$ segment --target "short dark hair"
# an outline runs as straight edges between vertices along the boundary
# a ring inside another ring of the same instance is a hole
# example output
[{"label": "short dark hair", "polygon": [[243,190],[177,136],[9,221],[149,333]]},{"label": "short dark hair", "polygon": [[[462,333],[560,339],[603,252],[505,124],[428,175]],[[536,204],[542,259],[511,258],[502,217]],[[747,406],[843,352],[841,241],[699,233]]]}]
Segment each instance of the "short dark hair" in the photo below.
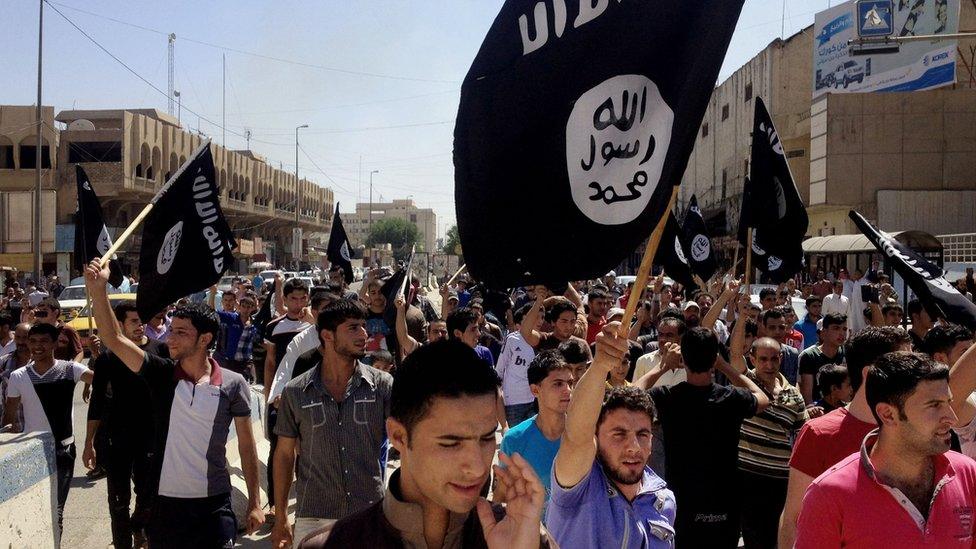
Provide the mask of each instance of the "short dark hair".
[{"label": "short dark hair", "polygon": [[435,398],[458,398],[462,396],[496,395],[501,382],[494,369],[477,355],[474,350],[459,341],[442,340],[437,342],[421,346],[409,354],[397,370],[393,383],[390,406],[390,416],[404,425],[409,438],[412,428],[426,416]]},{"label": "short dark hair", "polygon": [[561,369],[568,369],[569,366],[565,358],[558,350],[552,349],[537,354],[530,363],[527,370],[527,378],[530,385],[538,385],[553,371]]},{"label": "short dark hair", "polygon": [[312,293],[309,303],[310,308],[315,309],[321,309],[325,302],[332,302],[340,299],[340,295],[323,290],[317,290]]},{"label": "short dark hair", "polygon": [[816,382],[817,390],[823,398],[835,387],[841,386],[845,380],[849,379],[849,372],[847,367],[842,364],[837,364],[829,363],[820,367],[816,375]]},{"label": "short dark hair", "polygon": [[513,312],[513,320],[515,324],[522,324],[524,317],[531,309],[532,305],[526,304],[521,307]]},{"label": "short dark hair", "polygon": [[0,311],[0,326],[6,326],[11,327],[15,325],[12,316],[8,312],[4,311]]},{"label": "short dark hair", "polygon": [[460,307],[449,313],[446,319],[446,324],[449,338],[453,339],[455,329],[463,333],[471,324],[477,322],[477,314],[471,309],[467,307]]},{"label": "short dark hair", "polygon": [[885,303],[881,308],[882,314],[886,315],[889,311],[896,310],[896,309],[900,311],[904,314],[904,308],[898,303]]},{"label": "short dark hair", "polygon": [[306,283],[302,280],[298,278],[293,277],[285,282],[283,288],[283,295],[287,296],[294,292],[299,291],[308,293],[308,287]]},{"label": "short dark hair", "polygon": [[121,323],[124,322],[129,312],[136,312],[138,315],[138,308],[135,300],[123,300],[115,305],[113,309],[114,315],[117,321]]},{"label": "short dark hair", "polygon": [[863,368],[871,365],[884,354],[898,350],[898,347],[911,341],[910,337],[906,331],[898,327],[873,327],[869,326],[857,333],[844,344],[845,358],[848,366],[852,389],[857,392],[863,381]]},{"label": "short dark hair", "polygon": [[822,321],[822,329],[825,330],[829,327],[833,325],[845,325],[848,319],[846,314],[841,313],[832,312],[824,315]]},{"label": "short dark hair", "polygon": [[556,322],[562,313],[569,311],[576,315],[578,311],[577,307],[567,299],[564,298],[557,301],[546,310],[545,319],[552,323]]},{"label": "short dark hair", "polygon": [[784,318],[784,314],[778,307],[774,307],[774,308],[767,310],[761,312],[759,316],[759,321],[763,326],[767,325],[769,319],[779,319]]},{"label": "short dark hair", "polygon": [[43,298],[39,303],[38,301],[37,307],[41,306],[45,306],[53,310],[61,310],[61,305],[58,299],[54,297],[50,297]]},{"label": "short dark hair", "polygon": [[670,316],[663,318],[658,322],[658,330],[663,324],[668,324],[672,325],[676,328],[678,336],[683,336],[687,329],[687,325],[683,317],[679,318]]},{"label": "short dark hair", "polygon": [[821,303],[822,305],[822,298],[818,296],[814,295],[810,295],[812,296],[807,297],[805,301],[805,305],[808,309],[813,303]]},{"label": "short dark hair", "polygon": [[652,422],[656,419],[656,409],[653,401],[648,392],[632,385],[624,387],[615,387],[607,391],[597,422],[597,429],[602,423],[606,416],[611,412],[618,409],[625,409],[636,412],[646,413]]},{"label": "short dark hair", "polygon": [[344,322],[350,319],[366,319],[366,311],[363,305],[356,301],[344,298],[340,298],[333,301],[326,306],[318,315],[316,322],[316,327],[318,331],[328,330],[333,332]]},{"label": "short dark hair", "polygon": [[668,318],[680,319],[684,323],[684,317],[682,312],[678,308],[671,306],[669,306],[664,308],[658,315],[658,324],[659,324]]},{"label": "short dark hair", "polygon": [[28,332],[28,336],[39,335],[48,335],[54,343],[58,340],[60,333],[60,329],[52,324],[35,323],[30,328]]},{"label": "short dark hair", "polygon": [[958,342],[972,341],[974,337],[973,332],[964,326],[956,324],[938,324],[929,330],[926,334],[923,340],[923,350],[930,355],[934,355],[937,352],[948,354]]},{"label": "short dark hair", "polygon": [[559,344],[558,349],[567,363],[572,364],[588,363],[592,361],[592,353],[589,346],[583,341],[577,338],[571,338]]},{"label": "short dark hair", "polygon": [[714,367],[719,347],[717,338],[712,330],[702,327],[697,327],[689,330],[682,336],[680,345],[682,358],[688,371],[695,373],[702,373],[707,372]]},{"label": "short dark hair", "polygon": [[380,361],[387,362],[392,364],[394,360],[392,355],[388,350],[378,349],[380,350],[372,351],[370,354],[372,361]]},{"label": "short dark hair", "polygon": [[776,290],[771,288],[762,288],[759,293],[759,300],[761,301],[768,297],[776,297]]},{"label": "short dark hair", "polygon": [[753,320],[749,318],[745,318],[744,321],[745,321],[744,332],[746,336],[758,337],[758,324]]},{"label": "short dark hair", "polygon": [[608,299],[610,296],[606,289],[602,289],[598,287],[595,287],[589,291],[587,295],[587,300],[600,299]]},{"label": "short dark hair", "polygon": [[910,318],[913,316],[919,315],[924,309],[922,302],[919,299],[915,298],[908,302],[906,309],[906,311]]},{"label": "short dark hair", "polygon": [[198,333],[198,337],[208,333],[212,335],[212,339],[209,346],[212,347],[216,344],[217,336],[219,332],[220,325],[218,316],[214,309],[205,304],[195,303],[188,303],[177,305],[173,311],[172,318],[177,318],[189,320]]},{"label": "short dark hair", "polygon": [[905,420],[904,403],[914,392],[921,381],[949,380],[949,369],[946,365],[939,363],[924,353],[900,351],[884,354],[869,368],[865,382],[865,395],[873,416],[880,427],[882,423],[876,409],[876,405],[883,402],[895,406],[899,413],[900,419]]}]

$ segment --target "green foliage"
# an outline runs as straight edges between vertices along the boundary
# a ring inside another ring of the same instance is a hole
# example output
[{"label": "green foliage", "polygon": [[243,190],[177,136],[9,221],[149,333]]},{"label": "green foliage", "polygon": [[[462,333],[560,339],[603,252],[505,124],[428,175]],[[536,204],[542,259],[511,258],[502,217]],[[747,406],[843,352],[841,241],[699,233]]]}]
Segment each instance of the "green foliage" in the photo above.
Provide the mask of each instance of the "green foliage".
[{"label": "green foliage", "polygon": [[457,225],[452,225],[446,234],[443,247],[442,252],[446,254],[450,254],[461,255],[461,245]]},{"label": "green foliage", "polygon": [[418,240],[418,231],[415,225],[403,219],[395,218],[388,218],[375,221],[366,242],[367,248],[387,243],[391,245],[395,259],[404,260],[409,256],[411,248]]}]

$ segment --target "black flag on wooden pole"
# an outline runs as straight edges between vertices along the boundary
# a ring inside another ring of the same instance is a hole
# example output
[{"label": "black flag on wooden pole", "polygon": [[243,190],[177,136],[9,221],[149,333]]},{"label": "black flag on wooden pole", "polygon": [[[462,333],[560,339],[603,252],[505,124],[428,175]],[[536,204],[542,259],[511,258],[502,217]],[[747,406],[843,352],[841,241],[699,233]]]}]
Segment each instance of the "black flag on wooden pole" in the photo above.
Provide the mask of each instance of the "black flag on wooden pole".
[{"label": "black flag on wooden pole", "polygon": [[[112,244],[112,239],[104,222],[100,201],[85,171],[80,165],[76,165],[76,180],[78,199],[78,208],[75,226],[74,259],[75,268],[83,272],[89,261],[99,258],[108,251]],[[120,263],[114,255],[109,262],[110,275],[108,283],[117,288],[123,283],[123,273]]]},{"label": "black flag on wooden pole", "polygon": [[687,247],[688,253],[687,257],[692,271],[703,281],[708,281],[713,275],[717,269],[717,264],[712,251],[711,243],[706,224],[695,195],[691,196],[688,209],[685,214],[682,226],[683,240]]}]

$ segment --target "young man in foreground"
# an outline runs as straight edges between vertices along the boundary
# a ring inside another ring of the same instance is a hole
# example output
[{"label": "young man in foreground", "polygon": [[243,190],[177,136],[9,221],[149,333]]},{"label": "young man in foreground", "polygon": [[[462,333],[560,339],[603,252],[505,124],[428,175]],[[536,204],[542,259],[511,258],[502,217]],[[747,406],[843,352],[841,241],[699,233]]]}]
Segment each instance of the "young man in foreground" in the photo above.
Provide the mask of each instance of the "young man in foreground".
[{"label": "young man in foreground", "polygon": [[492,368],[478,357],[470,347],[458,341],[442,341],[420,347],[408,356],[399,368],[392,389],[390,416],[386,425],[391,442],[401,455],[401,466],[389,477],[384,498],[364,509],[312,534],[301,541],[300,547],[308,549],[358,547],[379,548],[408,547],[534,549],[546,544],[540,532],[544,490],[529,464],[519,456],[498,456],[505,468],[495,467],[496,476],[508,495],[506,508],[494,507],[479,496],[488,479],[496,447],[498,379]]}]

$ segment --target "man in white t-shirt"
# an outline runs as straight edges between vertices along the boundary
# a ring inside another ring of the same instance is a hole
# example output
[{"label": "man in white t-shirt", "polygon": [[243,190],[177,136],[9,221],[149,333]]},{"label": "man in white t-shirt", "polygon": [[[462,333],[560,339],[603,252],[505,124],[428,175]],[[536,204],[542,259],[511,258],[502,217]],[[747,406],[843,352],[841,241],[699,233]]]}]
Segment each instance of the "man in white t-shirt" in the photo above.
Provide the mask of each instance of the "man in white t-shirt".
[{"label": "man in white t-shirt", "polygon": [[[73,433],[73,400],[75,384],[80,381],[90,384],[93,378],[93,372],[80,363],[54,359],[54,353],[60,332],[54,325],[37,323],[28,331],[28,343],[31,353],[31,362],[11,374],[8,385],[3,425],[11,425],[14,432],[51,432],[54,438],[57,475],[57,500],[59,537],[63,518],[63,511],[73,473],[76,455]],[[24,424],[20,425],[17,409],[22,404]]]},{"label": "man in white t-shirt", "polygon": [[850,317],[851,313],[850,306],[850,300],[843,294],[844,290],[844,283],[840,280],[836,280],[833,284],[833,293],[823,298],[821,313],[823,315],[830,313],[844,314]]},{"label": "man in white t-shirt", "polygon": [[514,426],[531,417],[535,412],[535,398],[530,389],[527,374],[528,368],[535,356],[534,348],[526,342],[520,331],[524,316],[531,306],[525,305],[513,314],[513,319],[516,325],[515,329],[509,333],[505,340],[497,362],[495,366],[496,371],[502,381],[506,418],[508,426]]}]

